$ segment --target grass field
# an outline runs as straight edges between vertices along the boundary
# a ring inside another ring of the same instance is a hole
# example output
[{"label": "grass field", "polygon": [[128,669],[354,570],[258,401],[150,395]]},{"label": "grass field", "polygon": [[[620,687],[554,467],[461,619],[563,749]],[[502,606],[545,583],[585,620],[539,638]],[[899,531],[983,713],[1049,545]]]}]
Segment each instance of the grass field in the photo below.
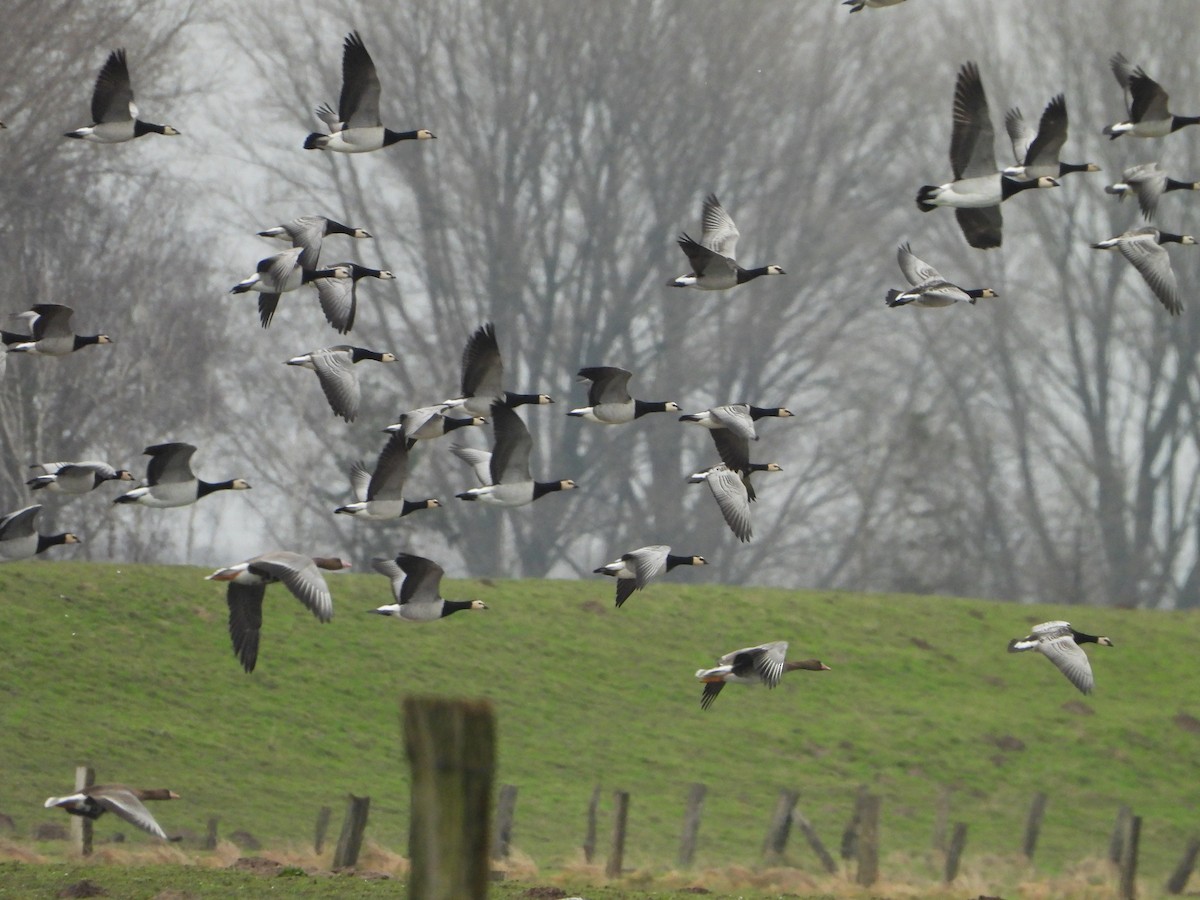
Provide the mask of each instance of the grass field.
[{"label": "grass field", "polygon": [[[491,609],[419,627],[364,614],[389,597],[386,580],[376,575],[331,575],[336,618],[322,627],[280,587],[269,589],[258,671],[244,675],[228,647],[223,590],[192,568],[37,562],[0,567],[5,624],[0,641],[0,811],[13,817],[20,842],[40,823],[68,818],[40,807],[44,797],[69,790],[74,765],[94,764],[99,779],[173,788],[184,799],[154,807],[167,832],[203,835],[207,817],[219,816],[221,835],[246,829],[269,847],[305,848],[318,807],[333,805],[335,832],[347,792],[372,796],[368,840],[399,855],[407,847],[407,774],[399,737],[398,701],[410,693],[488,697],[498,714],[500,780],[520,787],[514,843],[536,874],[579,866],[585,809],[594,784],[603,785],[599,854],[606,854],[612,789],[632,792],[626,868],[662,874],[674,866],[685,795],[694,780],[709,786],[696,861],[700,871],[755,867],[776,793],[782,786],[800,790],[799,807],[834,851],[860,783],[883,795],[883,863],[935,878],[938,869],[928,851],[939,790],[953,788],[952,819],[971,824],[964,867],[987,890],[989,865],[1011,883],[1031,877],[1006,862],[1018,852],[1029,800],[1038,789],[1051,794],[1035,868],[1042,878],[1069,877],[1105,850],[1117,805],[1127,802],[1143,819],[1141,871],[1148,885],[1159,886],[1200,824],[1200,709],[1192,653],[1200,628],[1194,614],[1010,605],[958,599],[701,586],[703,571],[676,573],[614,610],[611,582],[448,581],[446,596],[483,599]],[[730,649],[777,638],[791,641],[791,657],[819,656],[833,671],[791,673],[776,691],[729,686],[705,713],[691,673]],[[1114,648],[1091,648],[1098,692],[1085,699],[1043,658],[1005,653],[1006,640],[1049,618],[1070,618],[1078,628],[1111,636]],[[155,842],[107,816],[96,825],[97,840],[124,830],[132,848]],[[815,859],[796,837],[789,860],[815,872]],[[39,843],[30,852],[62,855],[64,849]]]}]

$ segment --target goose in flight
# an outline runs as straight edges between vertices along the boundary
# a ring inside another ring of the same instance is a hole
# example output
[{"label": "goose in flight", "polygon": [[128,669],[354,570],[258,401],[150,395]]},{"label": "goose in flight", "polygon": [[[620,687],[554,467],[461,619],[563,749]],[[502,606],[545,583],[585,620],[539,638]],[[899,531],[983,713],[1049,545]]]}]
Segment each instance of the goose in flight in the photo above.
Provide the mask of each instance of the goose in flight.
[{"label": "goose in flight", "polygon": [[735,260],[736,245],[740,234],[730,215],[720,203],[715,194],[709,194],[703,203],[701,220],[702,226],[701,241],[696,241],[684,232],[678,239],[678,244],[688,259],[692,270],[690,274],[680,276],[667,283],[670,287],[690,287],[703,290],[725,290],[766,275],[781,275],[786,274],[779,265],[770,265],[748,269],[741,267]]},{"label": "goose in flight", "polygon": [[1180,315],[1183,307],[1181,292],[1167,252],[1163,243],[1177,243],[1181,245],[1196,245],[1196,239],[1190,235],[1180,235],[1162,231],[1150,225],[1128,230],[1112,238],[1091,244],[1092,249],[1117,249],[1135,268],[1171,315]]},{"label": "goose in flight", "polygon": [[106,812],[110,812],[130,824],[163,840],[170,840],[142,801],[179,799],[178,793],[165,789],[138,789],[119,784],[102,785],[91,785],[69,795],[49,798],[44,802],[44,808],[60,808],[73,815],[95,820]]},{"label": "goose in flight", "polygon": [[707,565],[707,560],[703,556],[673,555],[668,545],[650,545],[624,553],[617,560],[595,569],[594,573],[616,578],[616,590],[615,605],[619,608],[637,590],[643,589],[652,579],[682,565],[695,566]]},{"label": "goose in flight", "polygon": [[785,672],[794,670],[829,671],[829,667],[817,660],[786,661],[787,641],[777,641],[733,651],[722,656],[715,667],[697,670],[695,677],[705,684],[701,699],[701,708],[708,710],[726,683],[755,684],[765,684],[769,689],[777,686]]},{"label": "goose in flight", "polygon": [[180,135],[179,131],[170,126],[145,122],[138,118],[139,112],[134,100],[125,49],[111,51],[97,78],[91,104],[93,124],[68,132],[63,136],[98,143],[120,143],[151,133],[173,136]]},{"label": "goose in flight", "polygon": [[911,288],[905,291],[889,290],[884,301],[888,307],[897,307],[910,304],[933,308],[950,306],[957,302],[976,303],[977,299],[997,297],[997,293],[992,288],[964,289],[946,280],[937,270],[913,254],[909,244],[905,243],[898,248],[898,263]]},{"label": "goose in flight", "polygon": [[1094,679],[1089,660],[1081,645],[1085,643],[1093,643],[1103,646],[1112,646],[1112,641],[1108,637],[1092,635],[1077,631],[1064,621],[1055,621],[1038,624],[1027,637],[1010,640],[1007,651],[1011,653],[1033,650],[1044,654],[1083,694],[1091,694],[1094,688]]},{"label": "goose in flight", "polygon": [[482,600],[446,600],[440,596],[440,583],[445,573],[441,566],[426,558],[401,552],[395,559],[378,558],[371,560],[374,570],[389,578],[395,602],[367,611],[408,621],[434,621],[464,610],[483,610],[489,608]]},{"label": "goose in flight", "polygon": [[148,447],[142,452],[151,457],[147,467],[146,485],[137,487],[115,498],[114,503],[123,504],[136,504],[156,508],[168,508],[186,506],[213,492],[225,490],[249,490],[250,486],[242,477],[219,482],[209,482],[198,479],[192,470],[190,461],[197,448],[193,445],[181,442],[167,442]]},{"label": "goose in flight", "polygon": [[1200,116],[1181,116],[1170,113],[1168,106],[1169,97],[1166,91],[1139,66],[1135,67],[1122,53],[1118,52],[1109,60],[1114,76],[1126,94],[1127,119],[1107,126],[1101,132],[1114,140],[1126,134],[1136,137],[1145,138],[1160,138],[1189,125],[1200,124]]}]

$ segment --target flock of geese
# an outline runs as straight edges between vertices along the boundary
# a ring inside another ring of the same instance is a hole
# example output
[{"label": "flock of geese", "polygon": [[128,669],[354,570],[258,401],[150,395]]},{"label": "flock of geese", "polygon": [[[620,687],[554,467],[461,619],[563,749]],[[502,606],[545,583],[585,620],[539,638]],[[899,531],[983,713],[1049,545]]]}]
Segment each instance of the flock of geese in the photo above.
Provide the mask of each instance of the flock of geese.
[{"label": "flock of geese", "polygon": [[[389,521],[443,505],[436,498],[414,500],[404,495],[414,444],[490,423],[493,439],[490,452],[453,443],[450,452],[467,466],[477,483],[455,497],[483,505],[515,508],[578,486],[572,479],[535,480],[531,466],[532,437],[516,408],[552,404],[548,394],[507,391],[496,329],[489,323],[477,328],[464,346],[458,395],[410,410],[385,429],[389,435],[372,468],[357,462],[350,472],[351,501],[333,512],[371,521]],[[995,163],[993,129],[978,67],[968,62],[957,76],[950,155],[954,181],[920,189],[916,203],[922,211],[951,206],[971,247],[1001,246],[1001,203],[1023,191],[1056,187],[1065,173],[1098,171],[1096,165],[1061,163],[1057,158],[1067,139],[1067,108],[1062,94],[1050,100],[1034,133],[1015,109],[1005,119],[1017,164],[1001,170]],[[347,262],[321,266],[322,243],[329,238],[370,239],[371,233],[319,215],[307,215],[257,232],[292,246],[259,261],[254,273],[231,287],[234,294],[257,292],[260,325],[268,328],[283,294],[314,286],[325,318],[342,335],[355,326],[358,282],[363,278],[392,279],[392,273]],[[334,602],[322,572],[351,568],[348,560],[274,550],[216,571],[206,577],[227,584],[228,627],[234,653],[247,674],[257,666],[266,587],[280,583],[322,623],[331,620]],[[752,473],[781,471],[779,465],[749,459],[761,419],[792,417],[787,408],[728,403],[678,417],[707,429],[720,462],[687,478],[707,484],[729,529],[742,542],[751,540]],[[328,131],[307,135],[303,148],[341,153],[373,152],[402,141],[435,139],[427,128],[393,132],[380,121],[380,80],[361,36],[352,31],[343,43],[342,87],[337,110],[324,103],[315,112]],[[713,193],[702,203],[699,241],[684,233],[677,239],[690,270],[667,284],[707,291],[726,291],[762,277],[786,274],[778,264],[744,269],[736,260],[737,225]],[[145,448],[149,460],[143,481],[115,498],[114,503],[160,508],[185,507],[212,493],[250,489],[243,477],[206,482],[191,467],[197,446],[172,440]],[[441,597],[442,567],[430,559],[401,551],[396,557],[371,560],[374,570],[389,579],[393,601],[369,612],[414,623],[488,607],[480,600],[451,600]],[[67,133],[68,138],[103,144],[128,141],[148,134],[179,135],[171,126],[142,121],[135,106],[126,53],[111,52],[95,81],[91,124]],[[777,685],[788,670],[828,671],[820,659],[787,660],[788,641],[774,641],[732,651],[694,675],[703,685],[701,707],[707,710],[727,683]],[[677,402],[634,398],[629,386],[634,373],[615,366],[587,366],[577,372],[587,386],[587,403],[566,413],[587,422],[622,427],[652,413],[683,413]],[[355,420],[361,401],[357,364],[396,362],[393,353],[338,344],[293,357],[286,364],[314,371],[332,413],[349,423]],[[14,317],[16,331],[2,331],[1,366],[9,353],[59,356],[112,341],[105,335],[76,335],[69,306],[42,303]],[[1108,135],[1160,138],[1200,119],[1171,115],[1161,86],[1118,54],[1111,61],[1117,80],[1132,98],[1128,119],[1105,128]],[[108,811],[160,838],[167,838],[142,801],[178,798],[173,791],[98,784],[65,796],[48,798],[44,805],[93,819]],[[1112,646],[1108,638],[1076,631],[1066,622],[1047,622],[1009,643],[1009,652],[1040,651],[1085,695],[1095,687],[1084,643]],[[1093,245],[1118,250],[1134,265],[1170,312],[1180,312],[1179,290],[1162,244],[1195,240],[1146,226]],[[674,553],[667,544],[632,549],[593,571],[614,578],[616,607],[675,567],[707,565],[704,556]],[[963,289],[947,281],[903,244],[898,263],[911,288],[887,292],[886,305],[940,307],[997,295],[991,288]],[[28,488],[66,495],[86,495],[110,481],[134,482],[133,474],[98,460],[34,463]],[[24,559],[78,539],[72,533],[39,534],[35,524],[41,506],[36,503],[0,518],[0,561]],[[1153,162],[1130,167],[1108,191],[1120,198],[1134,194],[1145,218],[1153,218],[1162,193],[1200,187],[1200,183],[1178,182]],[[904,0],[844,0],[851,12],[897,5]]]}]

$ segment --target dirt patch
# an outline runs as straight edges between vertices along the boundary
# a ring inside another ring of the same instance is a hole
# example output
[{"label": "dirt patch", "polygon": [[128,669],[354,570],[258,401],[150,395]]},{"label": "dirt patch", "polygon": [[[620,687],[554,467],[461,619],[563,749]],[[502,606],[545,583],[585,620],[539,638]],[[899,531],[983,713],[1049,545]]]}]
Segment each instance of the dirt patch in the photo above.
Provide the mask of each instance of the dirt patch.
[{"label": "dirt patch", "polygon": [[1024,751],[1026,747],[1025,743],[1017,737],[1009,735],[990,737],[990,742],[999,749],[1006,752],[1015,752]]},{"label": "dirt patch", "polygon": [[1086,703],[1080,700],[1071,700],[1062,704],[1060,708],[1066,712],[1081,715],[1094,715],[1094,710]]},{"label": "dirt patch", "polygon": [[910,643],[921,650],[930,651],[934,650],[933,645],[921,638],[917,637],[910,637]]},{"label": "dirt patch", "polygon": [[607,615],[607,607],[602,603],[595,600],[586,600],[580,606],[581,611],[592,613],[598,615]]},{"label": "dirt patch", "polygon": [[536,886],[526,890],[519,896],[527,898],[537,898],[537,900],[559,900],[568,897],[568,893],[564,890],[558,887],[552,886]]},{"label": "dirt patch", "polygon": [[228,836],[228,840],[235,844],[240,848],[244,850],[257,851],[262,848],[261,842],[254,836],[247,831],[241,830],[237,830]]},{"label": "dirt patch", "polygon": [[34,829],[33,834],[35,840],[40,841],[65,841],[68,837],[68,832],[65,825],[58,823],[41,823]]},{"label": "dirt patch", "polygon": [[274,876],[279,874],[284,867],[281,863],[262,857],[241,857],[227,868],[233,870],[244,871],[256,874]]},{"label": "dirt patch", "polygon": [[1173,719],[1174,724],[1182,730],[1192,733],[1200,733],[1200,719],[1183,712],[1179,712]]},{"label": "dirt patch", "polygon": [[84,879],[61,889],[56,896],[60,898],[85,898],[103,896],[107,896],[108,892],[98,884],[87,879]]}]

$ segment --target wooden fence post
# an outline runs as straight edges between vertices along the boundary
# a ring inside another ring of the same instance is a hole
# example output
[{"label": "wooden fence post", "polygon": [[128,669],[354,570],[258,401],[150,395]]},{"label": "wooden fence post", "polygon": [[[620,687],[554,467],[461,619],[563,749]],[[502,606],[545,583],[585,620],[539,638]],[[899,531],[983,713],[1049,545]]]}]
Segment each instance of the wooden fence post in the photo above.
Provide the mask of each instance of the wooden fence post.
[{"label": "wooden fence post", "polygon": [[798,810],[793,808],[791,815],[791,820],[803,834],[825,870],[829,874],[836,874],[838,870],[837,863],[822,843],[808,819]]},{"label": "wooden fence post", "polygon": [[506,784],[501,786],[498,797],[496,819],[496,826],[492,851],[492,859],[507,859],[510,853],[511,839],[514,825],[516,801],[518,792],[517,786]]},{"label": "wooden fence post", "polygon": [[332,811],[330,806],[322,806],[318,812],[315,825],[314,840],[314,853],[320,854],[323,850]]},{"label": "wooden fence post", "polygon": [[968,828],[967,823],[959,822],[955,824],[947,854],[944,873],[944,880],[946,884],[952,883],[957,876],[961,855],[965,847]]},{"label": "wooden fence post", "polygon": [[[71,843],[76,853],[81,856],[91,856],[93,849],[93,819],[78,816],[71,816],[70,827]],[[74,788],[76,792],[95,784],[95,772],[93,768],[85,766],[77,766],[75,770]]]},{"label": "wooden fence post", "polygon": [[355,865],[361,848],[363,833],[367,824],[370,801],[370,797],[359,797],[349,794],[345,816],[332,863],[332,868],[338,869]]},{"label": "wooden fence post", "polygon": [[1142,820],[1141,816],[1131,815],[1128,824],[1128,830],[1124,844],[1120,867],[1119,897],[1123,900],[1136,900],[1136,879],[1140,831]]},{"label": "wooden fence post", "polygon": [[687,803],[678,859],[679,867],[685,869],[690,867],[693,863],[701,815],[706,792],[706,785],[699,783],[693,783],[690,788]]},{"label": "wooden fence post", "polygon": [[1193,837],[1188,843],[1183,857],[1170,877],[1166,885],[1166,889],[1169,894],[1176,895],[1182,893],[1185,888],[1196,863],[1197,857],[1200,853],[1200,839]]},{"label": "wooden fence post", "polygon": [[586,831],[583,846],[585,861],[590,864],[594,860],[597,836],[597,820],[601,789],[601,785],[595,785],[589,803],[587,812]]},{"label": "wooden fence post", "polygon": [[1123,854],[1128,827],[1128,823],[1132,813],[1129,805],[1122,805],[1118,809],[1113,831],[1111,836],[1108,855],[1110,862],[1116,865],[1120,864]]},{"label": "wooden fence post", "polygon": [[932,845],[934,850],[945,853],[947,849],[947,833],[951,804],[952,788],[947,785],[941,785],[939,788],[935,814],[932,838]]},{"label": "wooden fence post", "polygon": [[218,841],[218,827],[219,819],[216,817],[209,817],[207,821],[206,832],[203,848],[205,850],[211,851],[216,849]]},{"label": "wooden fence post", "polygon": [[1043,792],[1037,792],[1034,797],[1030,807],[1025,830],[1022,849],[1023,854],[1031,863],[1034,857],[1047,802],[1047,794]]},{"label": "wooden fence post", "polygon": [[406,697],[403,704],[404,739],[411,770],[412,798],[409,837],[410,876],[409,893],[410,900],[483,900],[487,895],[490,871],[489,852],[490,809],[495,765],[495,718],[490,702],[429,697]]},{"label": "wooden fence post", "polygon": [[857,838],[857,864],[856,883],[862,886],[872,886],[878,878],[879,837],[879,819],[881,804],[881,796],[873,794],[862,794],[859,802]]},{"label": "wooden fence post", "polygon": [[780,790],[764,842],[763,849],[763,857],[770,860],[777,860],[783,855],[790,832],[792,811],[798,799],[799,795],[797,791],[784,788]]},{"label": "wooden fence post", "polygon": [[857,790],[856,796],[851,818],[843,832],[840,847],[840,852],[842,859],[848,861],[857,857],[858,835],[863,798],[867,795],[867,785],[860,785]]},{"label": "wooden fence post", "polygon": [[605,873],[608,878],[619,878],[622,872],[629,800],[630,796],[628,792],[617,790],[614,794],[614,823],[612,837],[612,844],[609,857],[607,861]]}]

